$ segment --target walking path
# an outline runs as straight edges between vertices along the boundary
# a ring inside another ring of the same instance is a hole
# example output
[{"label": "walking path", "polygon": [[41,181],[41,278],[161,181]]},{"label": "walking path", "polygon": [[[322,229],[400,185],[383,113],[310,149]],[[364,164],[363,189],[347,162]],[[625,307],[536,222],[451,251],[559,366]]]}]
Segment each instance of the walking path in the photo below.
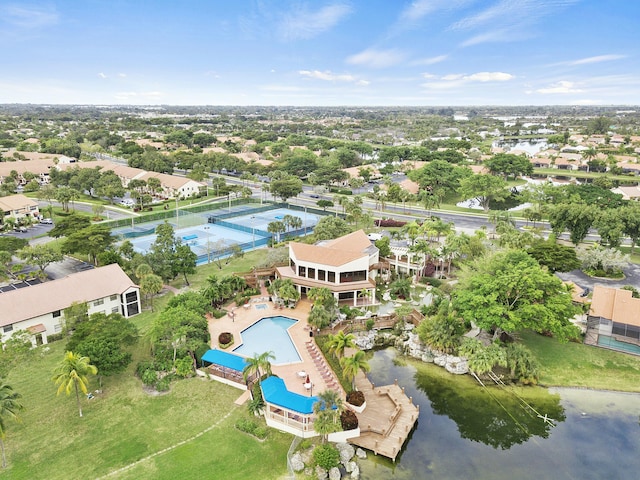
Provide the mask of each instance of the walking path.
[{"label": "walking path", "polygon": [[214,424],[195,435],[187,439],[145,457],[137,461],[109,473],[97,479],[98,480],[114,476],[132,468],[155,457],[163,454],[169,451],[173,450],[194,440],[217,427],[219,425],[231,415],[235,409],[234,408],[221,418]]}]

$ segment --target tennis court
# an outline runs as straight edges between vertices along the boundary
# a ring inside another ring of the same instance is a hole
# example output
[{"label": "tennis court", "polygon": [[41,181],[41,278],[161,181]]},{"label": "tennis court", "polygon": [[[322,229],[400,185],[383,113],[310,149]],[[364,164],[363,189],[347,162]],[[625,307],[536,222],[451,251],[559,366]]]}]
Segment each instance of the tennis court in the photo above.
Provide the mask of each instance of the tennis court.
[{"label": "tennis court", "polygon": [[[166,220],[173,227],[177,238],[184,244],[188,245],[198,257],[197,264],[208,263],[213,259],[230,255],[237,244],[244,252],[267,245],[273,235],[267,231],[269,222],[284,221],[294,217],[300,219],[297,226],[288,226],[284,235],[298,236],[310,233],[321,217],[309,212],[300,212],[285,208],[270,208],[266,206],[234,205],[227,209],[221,209],[196,213],[187,213],[179,212],[178,216]],[[131,242],[135,250],[141,253],[147,253],[156,239],[155,228],[165,220],[150,222],[114,229],[113,234]]]}]

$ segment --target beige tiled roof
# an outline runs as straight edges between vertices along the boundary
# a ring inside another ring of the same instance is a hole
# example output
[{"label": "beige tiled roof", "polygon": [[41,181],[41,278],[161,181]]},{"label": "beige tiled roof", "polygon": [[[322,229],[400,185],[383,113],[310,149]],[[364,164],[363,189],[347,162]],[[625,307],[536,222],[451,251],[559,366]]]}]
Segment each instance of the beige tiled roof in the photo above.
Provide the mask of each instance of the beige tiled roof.
[{"label": "beige tiled roof", "polygon": [[72,274],[64,278],[0,294],[0,326],[12,324],[69,307],[74,302],[82,303],[102,298],[114,294],[121,294],[135,285],[117,263],[102,267]]},{"label": "beige tiled roof", "polygon": [[339,249],[357,252],[362,255],[365,249],[371,246],[371,242],[363,230],[359,230],[324,243],[323,246],[334,249]]},{"label": "beige tiled roof", "polygon": [[0,162],[0,177],[5,177],[9,176],[12,170],[15,170],[18,174],[23,175],[26,171],[38,175],[48,173],[55,164],[53,159],[39,159],[37,160],[6,162]]},{"label": "beige tiled roof", "polygon": [[0,211],[8,211],[21,209],[25,207],[38,206],[38,202],[24,195],[20,194],[17,194],[4,197],[0,197]]},{"label": "beige tiled roof", "polygon": [[636,326],[640,326],[640,299],[632,298],[632,291],[613,288],[596,285],[594,288],[590,312],[592,316],[605,318],[614,322]]},{"label": "beige tiled roof", "polygon": [[329,248],[324,246],[303,244],[304,243],[291,242],[290,247],[295,257],[299,261],[303,261],[332,266],[340,266],[358,259],[364,256],[362,252],[347,251]]},{"label": "beige tiled roof", "polygon": [[365,250],[371,247],[371,242],[362,229],[333,240],[327,241],[317,245],[311,245],[294,242],[290,243],[290,247],[297,259],[310,262],[332,266],[340,266],[369,255]]}]

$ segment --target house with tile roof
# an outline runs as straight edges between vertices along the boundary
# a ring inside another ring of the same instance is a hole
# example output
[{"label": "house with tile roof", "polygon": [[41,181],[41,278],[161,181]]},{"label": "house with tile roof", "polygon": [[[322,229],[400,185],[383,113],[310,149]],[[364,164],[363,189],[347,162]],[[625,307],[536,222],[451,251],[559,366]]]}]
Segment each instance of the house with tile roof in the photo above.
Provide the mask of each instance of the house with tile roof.
[{"label": "house with tile roof", "polygon": [[616,342],[613,344],[632,344],[640,347],[640,298],[633,298],[632,292],[628,290],[595,285],[591,305],[587,319],[589,328],[598,334],[597,344],[611,345],[611,342],[603,342],[601,337],[613,338]]},{"label": "house with tile roof", "polygon": [[25,330],[31,334],[34,345],[38,343],[47,344],[47,336],[63,331],[64,310],[74,303],[87,303],[89,315],[96,313],[119,313],[127,318],[137,315],[141,310],[139,287],[135,285],[117,263],[72,274],[60,279],[0,293],[0,326],[2,343],[16,331]]},{"label": "house with tile roof", "polygon": [[330,289],[338,302],[356,306],[365,304],[369,305],[375,302],[376,283],[374,279],[377,272],[377,266],[379,262],[379,250],[371,241],[362,229],[333,240],[325,241],[312,245],[296,242],[289,242],[289,265],[276,268],[276,277],[284,279],[291,279],[301,295],[305,295],[312,287],[325,287]]},{"label": "house with tile roof", "polygon": [[0,197],[0,224],[3,224],[7,218],[13,218],[18,222],[27,217],[38,218],[40,217],[39,206],[38,202],[22,194],[9,195],[11,196]]}]

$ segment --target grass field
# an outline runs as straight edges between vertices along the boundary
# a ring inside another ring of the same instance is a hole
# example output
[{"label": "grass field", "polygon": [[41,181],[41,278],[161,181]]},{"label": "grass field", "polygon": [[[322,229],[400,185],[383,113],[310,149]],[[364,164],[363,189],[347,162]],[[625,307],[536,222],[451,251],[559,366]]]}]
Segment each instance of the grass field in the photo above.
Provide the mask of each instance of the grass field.
[{"label": "grass field", "polygon": [[596,389],[640,392],[640,357],[611,351],[578,343],[561,343],[554,339],[531,332],[523,332],[520,336],[523,343],[530,348],[538,359],[541,365],[540,384],[547,386],[580,387]]},{"label": "grass field", "polygon": [[[242,391],[208,380],[195,378],[174,382],[169,393],[155,396],[144,392],[141,383],[133,374],[133,364],[126,373],[105,380],[102,392],[92,400],[82,399],[84,417],[79,417],[74,396],[56,396],[56,388],[51,380],[52,372],[64,352],[63,341],[51,344],[49,353],[34,355],[30,361],[12,371],[6,381],[23,395],[22,402],[25,407],[20,424],[8,423],[6,442],[9,467],[0,473],[0,478],[23,479],[44,478],[49,479],[98,478],[186,440],[215,425],[211,430],[181,446],[141,462],[133,468],[109,478],[195,478],[221,478],[230,479],[261,478],[266,479],[277,478],[286,472],[286,456],[292,437],[270,429],[266,442],[262,442],[234,428],[237,417],[249,415],[244,407],[236,407],[233,402]],[[96,390],[97,384],[94,378],[91,388]],[[260,459],[272,459],[267,463]]]}]

